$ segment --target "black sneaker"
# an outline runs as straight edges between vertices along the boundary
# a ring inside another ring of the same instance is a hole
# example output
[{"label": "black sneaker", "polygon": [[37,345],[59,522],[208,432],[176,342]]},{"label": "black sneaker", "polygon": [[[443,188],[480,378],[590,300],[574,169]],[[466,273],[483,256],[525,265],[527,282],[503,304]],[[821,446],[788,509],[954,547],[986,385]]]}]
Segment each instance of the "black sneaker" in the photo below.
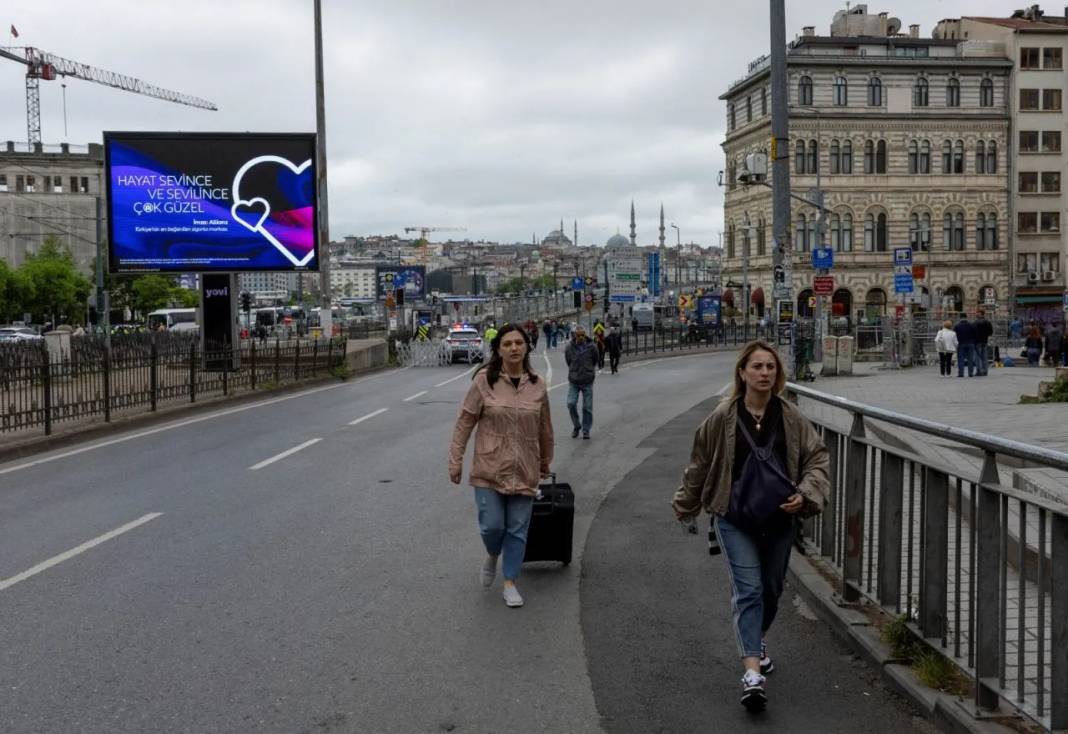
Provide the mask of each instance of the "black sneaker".
[{"label": "black sneaker", "polygon": [[742,679],[743,691],[740,701],[747,710],[752,713],[757,713],[763,711],[767,703],[767,696],[765,688],[765,680],[764,676],[753,671],[747,671]]},{"label": "black sneaker", "polygon": [[578,438],[580,432],[580,428],[574,428],[572,432],[571,436],[574,440],[574,438]]},{"label": "black sneaker", "polygon": [[588,432],[584,432],[582,438],[585,440],[589,440],[590,438],[590,433]]},{"label": "black sneaker", "polygon": [[767,654],[767,643],[763,639],[761,642],[761,654],[759,663],[761,674],[766,675],[774,671],[775,669],[774,664]]}]

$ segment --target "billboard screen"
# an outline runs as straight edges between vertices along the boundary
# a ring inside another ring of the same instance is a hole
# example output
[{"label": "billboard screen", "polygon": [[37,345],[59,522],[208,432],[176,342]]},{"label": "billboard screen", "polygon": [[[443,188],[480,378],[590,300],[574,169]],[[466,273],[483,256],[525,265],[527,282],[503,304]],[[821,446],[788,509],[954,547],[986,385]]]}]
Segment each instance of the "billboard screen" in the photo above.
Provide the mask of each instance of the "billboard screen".
[{"label": "billboard screen", "polygon": [[389,265],[391,266],[376,266],[376,279],[378,300],[383,299],[397,289],[404,288],[404,300],[423,300],[426,292],[426,266]]},{"label": "billboard screen", "polygon": [[318,224],[314,134],[209,134],[108,132],[104,134],[110,272],[225,272],[318,270]]}]

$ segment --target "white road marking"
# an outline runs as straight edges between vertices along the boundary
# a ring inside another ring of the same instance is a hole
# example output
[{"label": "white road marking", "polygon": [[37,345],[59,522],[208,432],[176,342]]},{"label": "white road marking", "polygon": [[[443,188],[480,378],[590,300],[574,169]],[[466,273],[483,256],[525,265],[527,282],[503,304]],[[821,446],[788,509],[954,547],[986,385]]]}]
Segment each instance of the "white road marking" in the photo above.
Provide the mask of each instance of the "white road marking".
[{"label": "white road marking", "polygon": [[36,565],[29,569],[17,575],[5,580],[0,580],[0,592],[95,547],[105,542],[159,517],[163,513],[149,513],[129,523],[86,542],[74,548]]},{"label": "white road marking", "polygon": [[356,419],[348,423],[349,426],[357,425],[367,420],[385,412],[389,409],[387,408],[382,408]]},{"label": "white road marking", "polygon": [[542,355],[545,361],[546,367],[546,374],[545,378],[548,385],[552,385],[552,377],[553,371],[551,363],[549,359],[547,351]]},{"label": "white road marking", "polygon": [[435,389],[441,387],[451,383],[469,374],[475,370],[481,365],[476,365],[472,366],[461,374],[434,385]]},{"label": "white road marking", "polygon": [[320,387],[297,393],[261,401],[233,408],[221,410],[186,420],[167,424],[162,426],[87,445],[79,448],[33,460],[5,468],[0,469],[1,475],[32,467],[140,438],[226,416],[325,391],[351,386],[390,373],[380,373],[353,381]]},{"label": "white road marking", "polygon": [[418,398],[426,394],[427,394],[428,390],[424,390],[408,397],[403,400],[403,402],[409,402]]},{"label": "white road marking", "polygon": [[552,386],[548,388],[547,392],[551,392],[551,391],[563,386],[569,383],[566,383],[562,382]]},{"label": "white road marking", "polygon": [[732,383],[728,382],[718,391],[714,395],[717,397],[722,397],[726,392],[732,385]]},{"label": "white road marking", "polygon": [[258,470],[296,453],[304,449],[321,441],[321,438],[314,438],[288,450],[269,458],[248,468],[253,471]]}]

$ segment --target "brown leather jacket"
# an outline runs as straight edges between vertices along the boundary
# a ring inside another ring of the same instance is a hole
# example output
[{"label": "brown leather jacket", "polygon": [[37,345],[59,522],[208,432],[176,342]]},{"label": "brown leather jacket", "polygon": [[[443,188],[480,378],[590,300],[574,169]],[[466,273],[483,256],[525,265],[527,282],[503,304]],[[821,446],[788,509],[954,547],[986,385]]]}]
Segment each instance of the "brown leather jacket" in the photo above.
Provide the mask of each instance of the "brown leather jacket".
[{"label": "brown leather jacket", "polygon": [[463,458],[471,431],[478,426],[469,481],[472,486],[490,488],[505,494],[535,495],[540,476],[548,473],[553,456],[554,441],[546,383],[543,377],[532,383],[525,373],[517,389],[504,373],[491,389],[484,369],[478,372],[472,382],[458,414],[449,451],[449,471],[462,470]]},{"label": "brown leather jacket", "polygon": [[[690,462],[684,473],[682,484],[674,494],[673,506],[677,513],[690,517],[698,515],[702,507],[711,514],[724,515],[729,508],[737,419],[737,402],[726,398],[700,426],[695,435]],[[784,399],[782,403],[782,417],[787,449],[787,473],[805,499],[800,515],[810,516],[821,512],[829,495],[829,456],[822,439],[808,420],[795,405]]]}]

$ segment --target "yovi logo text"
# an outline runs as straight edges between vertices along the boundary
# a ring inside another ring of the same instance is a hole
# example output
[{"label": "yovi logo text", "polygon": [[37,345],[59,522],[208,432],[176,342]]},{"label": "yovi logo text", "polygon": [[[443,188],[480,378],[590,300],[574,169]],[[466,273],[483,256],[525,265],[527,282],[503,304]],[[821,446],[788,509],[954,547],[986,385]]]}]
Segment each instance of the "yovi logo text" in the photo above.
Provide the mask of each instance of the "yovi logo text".
[{"label": "yovi logo text", "polygon": [[205,298],[222,297],[227,297],[229,293],[228,292],[228,288],[223,288],[219,289],[207,289],[205,292]]}]

